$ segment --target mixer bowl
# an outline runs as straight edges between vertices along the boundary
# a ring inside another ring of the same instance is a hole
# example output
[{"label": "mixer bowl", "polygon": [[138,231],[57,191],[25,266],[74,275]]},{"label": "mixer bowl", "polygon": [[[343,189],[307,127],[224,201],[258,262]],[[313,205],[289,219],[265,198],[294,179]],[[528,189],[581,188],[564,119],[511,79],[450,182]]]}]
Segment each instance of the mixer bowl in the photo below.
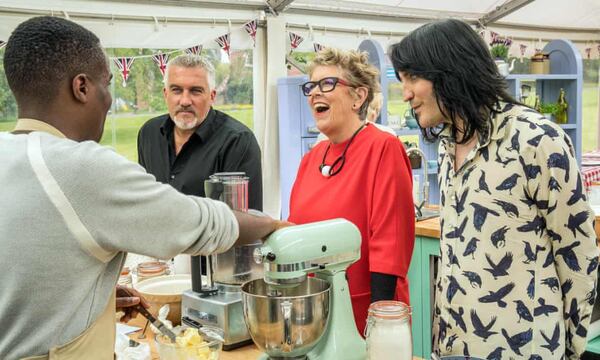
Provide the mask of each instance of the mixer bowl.
[{"label": "mixer bowl", "polygon": [[243,284],[241,289],[244,312],[244,318],[250,334],[258,348],[272,358],[284,358],[299,357],[308,353],[317,343],[323,334],[327,326],[330,308],[330,284],[323,280],[315,278],[308,278],[295,287],[281,288],[265,283],[263,279],[252,280]]}]

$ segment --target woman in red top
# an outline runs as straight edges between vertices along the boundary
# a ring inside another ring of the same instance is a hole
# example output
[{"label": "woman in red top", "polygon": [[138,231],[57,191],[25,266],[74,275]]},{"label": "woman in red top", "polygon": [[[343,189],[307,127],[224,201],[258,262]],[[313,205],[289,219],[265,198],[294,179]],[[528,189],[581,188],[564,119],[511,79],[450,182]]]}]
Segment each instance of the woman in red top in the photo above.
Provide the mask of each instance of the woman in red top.
[{"label": "woman in red top", "polygon": [[348,268],[348,278],[355,320],[361,335],[365,326],[368,306],[373,301],[394,299],[409,303],[407,274],[414,245],[414,211],[412,193],[412,178],[408,158],[400,141],[392,135],[381,131],[371,124],[365,122],[368,106],[373,97],[373,93],[379,91],[378,70],[369,64],[366,53],[333,49],[322,50],[309,66],[310,81],[302,85],[303,93],[307,98],[318,128],[330,140],[321,142],[303,157],[291,194],[289,221],[299,224],[335,218],[344,218],[354,223],[360,229],[362,237],[361,259]]}]

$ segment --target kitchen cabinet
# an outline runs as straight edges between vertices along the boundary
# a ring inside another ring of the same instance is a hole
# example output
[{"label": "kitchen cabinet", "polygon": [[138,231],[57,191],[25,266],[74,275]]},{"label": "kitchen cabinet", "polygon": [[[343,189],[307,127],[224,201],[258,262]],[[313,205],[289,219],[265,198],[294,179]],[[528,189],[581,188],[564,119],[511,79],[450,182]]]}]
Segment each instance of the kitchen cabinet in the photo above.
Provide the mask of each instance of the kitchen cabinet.
[{"label": "kitchen cabinet", "polygon": [[412,310],[412,321],[413,355],[419,357],[428,359],[431,355],[432,343],[432,326],[435,280],[440,253],[439,238],[439,218],[433,218],[416,223],[416,236],[412,259],[408,274],[410,297],[410,303]]}]

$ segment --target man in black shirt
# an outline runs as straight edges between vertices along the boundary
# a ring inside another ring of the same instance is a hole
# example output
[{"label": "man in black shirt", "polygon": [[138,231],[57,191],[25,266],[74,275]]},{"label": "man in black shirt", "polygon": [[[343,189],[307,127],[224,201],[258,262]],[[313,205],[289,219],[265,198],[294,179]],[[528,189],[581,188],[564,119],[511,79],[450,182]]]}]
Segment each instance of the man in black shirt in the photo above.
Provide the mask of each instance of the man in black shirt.
[{"label": "man in black shirt", "polygon": [[151,119],[143,125],[138,134],[138,155],[139,163],[160,182],[167,183],[187,195],[205,196],[204,181],[212,174],[219,172],[245,172],[249,179],[249,208],[262,210],[262,185],[260,148],[252,131],[243,124],[226,114],[212,108],[216,94],[213,68],[201,58],[194,55],[180,55],[168,63],[165,75],[165,86],[163,90],[169,113]]}]

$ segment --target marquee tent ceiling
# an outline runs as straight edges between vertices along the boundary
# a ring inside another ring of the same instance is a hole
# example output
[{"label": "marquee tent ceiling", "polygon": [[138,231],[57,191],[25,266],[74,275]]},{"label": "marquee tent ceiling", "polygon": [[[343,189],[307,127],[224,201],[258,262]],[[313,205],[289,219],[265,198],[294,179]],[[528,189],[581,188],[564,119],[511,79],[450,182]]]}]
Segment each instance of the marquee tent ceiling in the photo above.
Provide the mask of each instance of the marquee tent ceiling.
[{"label": "marquee tent ceiling", "polygon": [[[474,24],[487,13],[505,4],[506,0],[264,0],[24,0],[0,0],[0,39],[6,39],[17,24],[34,15],[51,14],[58,16],[68,16],[99,34],[105,47],[116,47],[180,48],[200,43],[216,47],[212,39],[228,31],[231,23],[233,48],[245,48],[253,46],[241,28],[243,23],[256,18],[264,20],[265,14],[274,9],[286,21],[288,30],[297,31],[306,38],[317,38],[325,45],[335,44],[341,47],[353,48],[366,36],[377,38],[385,45],[398,39],[414,28],[430,20],[451,17],[463,19]],[[578,42],[581,48],[600,41],[600,0],[578,0],[574,3],[562,0],[511,0],[527,4],[488,26],[492,30],[525,41],[547,40],[557,38],[568,38]]]}]

